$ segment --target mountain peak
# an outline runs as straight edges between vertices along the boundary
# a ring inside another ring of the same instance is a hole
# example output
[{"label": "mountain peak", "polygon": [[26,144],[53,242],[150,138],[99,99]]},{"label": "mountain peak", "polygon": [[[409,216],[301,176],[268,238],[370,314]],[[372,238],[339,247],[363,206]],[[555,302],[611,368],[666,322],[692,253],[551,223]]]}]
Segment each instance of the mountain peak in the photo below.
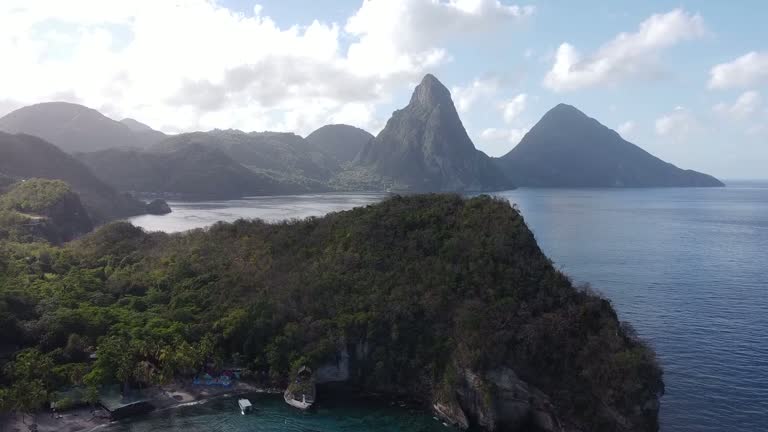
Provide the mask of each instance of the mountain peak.
[{"label": "mountain peak", "polygon": [[452,101],[449,90],[432,75],[428,74],[416,88],[408,106],[395,112],[379,135],[366,143],[355,160],[357,164],[368,169],[374,178],[382,179],[397,189],[416,191],[483,191],[509,189],[511,184],[486,155],[475,148],[464,127]]},{"label": "mountain peak", "polygon": [[564,103],[560,103],[554,107],[547,112],[544,116],[544,118],[548,117],[567,118],[588,118],[588,116],[580,110],[574,106]]},{"label": "mountain peak", "polygon": [[523,138],[520,143],[499,160],[508,175],[517,185],[537,187],[612,187],[721,186],[721,182],[711,176],[691,171],[685,171],[663,161],[624,139],[616,132],[573,106],[561,103],[547,112],[542,118]]},{"label": "mountain peak", "polygon": [[419,85],[415,89],[411,100],[411,104],[417,104],[425,106],[433,106],[446,103],[452,103],[450,92],[433,74],[426,74]]}]

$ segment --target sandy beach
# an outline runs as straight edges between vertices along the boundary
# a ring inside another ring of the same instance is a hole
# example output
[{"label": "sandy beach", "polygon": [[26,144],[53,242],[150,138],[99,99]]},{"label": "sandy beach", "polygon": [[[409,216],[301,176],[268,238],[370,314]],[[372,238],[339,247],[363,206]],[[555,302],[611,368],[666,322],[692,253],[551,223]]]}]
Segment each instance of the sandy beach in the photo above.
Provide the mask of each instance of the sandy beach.
[{"label": "sandy beach", "polygon": [[[101,408],[95,408],[86,407],[71,410],[54,415],[50,412],[40,412],[34,416],[26,415],[23,422],[21,414],[0,416],[0,432],[84,432],[97,430],[111,423],[108,412]],[[195,385],[187,380],[181,381],[151,389],[151,404],[158,410],[165,410],[216,398],[251,393],[282,393],[280,389],[261,388],[249,383],[237,381],[228,387],[216,386]]]}]

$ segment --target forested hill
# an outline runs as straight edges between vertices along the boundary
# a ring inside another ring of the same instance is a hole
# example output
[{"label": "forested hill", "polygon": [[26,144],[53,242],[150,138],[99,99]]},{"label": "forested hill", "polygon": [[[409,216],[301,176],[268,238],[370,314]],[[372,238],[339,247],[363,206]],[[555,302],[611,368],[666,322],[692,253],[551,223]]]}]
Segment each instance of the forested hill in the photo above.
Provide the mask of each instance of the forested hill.
[{"label": "forested hill", "polygon": [[[112,224],[61,249],[36,245],[5,244],[0,247],[0,338],[22,349],[16,363],[42,365],[29,375],[24,367],[6,366],[2,386],[13,384],[0,399],[13,405],[27,389],[51,389],[74,382],[94,386],[105,382],[160,383],[214,359],[226,363],[236,358],[282,385],[291,372],[304,363],[316,369],[335,362],[341,352],[351,353],[350,384],[369,390],[409,393],[440,408],[446,417],[458,423],[473,421],[487,429],[522,430],[531,424],[552,430],[624,431],[657,431],[658,398],[663,391],[661,372],[650,349],[636,339],[629,328],[620,324],[609,302],[574,288],[543,254],[520,214],[506,202],[485,196],[468,199],[453,195],[396,196],[380,204],[317,218],[276,224],[242,221],[177,235],[148,234],[126,223]],[[86,364],[90,346],[97,346],[98,361]]]},{"label": "forested hill", "polygon": [[7,191],[0,189],[0,241],[8,239],[21,242],[40,241],[59,243],[69,241],[92,230],[93,224],[78,196],[66,183],[58,180],[30,179],[7,186]]},{"label": "forested hill", "polygon": [[9,134],[0,132],[0,173],[14,179],[42,178],[60,180],[69,184],[82,200],[92,220],[97,224],[117,219],[146,213],[146,204],[130,196],[120,193],[100,180],[83,164],[54,145],[37,137],[23,134]]}]

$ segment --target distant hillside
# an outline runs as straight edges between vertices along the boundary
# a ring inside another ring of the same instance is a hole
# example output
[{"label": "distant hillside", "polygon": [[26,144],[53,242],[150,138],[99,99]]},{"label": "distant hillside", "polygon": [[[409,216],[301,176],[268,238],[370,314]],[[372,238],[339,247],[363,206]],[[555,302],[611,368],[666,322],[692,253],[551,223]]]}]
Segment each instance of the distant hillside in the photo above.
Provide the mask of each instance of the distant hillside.
[{"label": "distant hillside", "polygon": [[324,182],[330,178],[336,165],[334,161],[322,152],[313,148],[300,136],[290,133],[264,132],[254,132],[248,133],[236,130],[215,130],[207,132],[198,132],[182,134],[171,137],[153,148],[160,151],[174,151],[193,145],[197,145],[220,150],[234,160],[253,171],[266,174],[284,181],[304,185],[307,190],[325,190]]},{"label": "distant hillside", "polygon": [[40,137],[69,153],[93,151],[111,148],[120,148],[145,147],[157,142],[160,133],[143,131],[138,133],[122,123],[111,119],[93,109],[81,105],[63,102],[49,102],[23,107],[8,114],[0,119],[0,131],[11,133],[21,133]]},{"label": "distant hillside", "polygon": [[141,147],[148,147],[161,141],[168,137],[167,135],[162,132],[153,129],[149,126],[134,119],[130,118],[125,118],[119,122],[128,127],[137,137],[140,142]]},{"label": "distant hillside", "polygon": [[192,143],[162,152],[154,152],[114,149],[76,155],[100,178],[120,191],[178,194],[186,198],[201,199],[208,198],[225,199],[253,195],[287,194],[304,192],[311,189],[304,185],[278,179],[266,173],[254,172],[236,162],[221,149],[196,143]]},{"label": "distant hillside", "polygon": [[351,126],[340,124],[322,126],[306,137],[306,141],[313,147],[319,149],[324,152],[329,156],[335,158],[340,164],[352,161],[360,152],[368,142],[375,138],[374,136],[364,130]]},{"label": "distant hillside", "polygon": [[408,106],[395,112],[377,137],[367,143],[355,161],[359,169],[351,177],[347,172],[345,182],[353,181],[368,172],[373,180],[391,184],[393,188],[414,191],[487,191],[513,188],[513,184],[505,177],[488,156],[476,149],[463,126],[447,88],[431,75],[427,75],[415,90]]},{"label": "distant hillside", "polygon": [[507,154],[497,160],[499,166],[518,186],[541,187],[647,187],[724,186],[720,181],[711,176],[690,170],[683,170],[652,155],[635,145],[625,140],[616,132],[604,126],[572,106],[560,104],[548,112],[524,137],[518,145]]},{"label": "distant hillside", "polygon": [[41,240],[57,244],[69,241],[92,230],[93,224],[78,196],[67,184],[59,180],[31,179],[18,182],[12,186],[4,193],[0,195],[0,240],[5,238],[15,241],[27,242]]},{"label": "distant hillside", "polygon": [[62,151],[55,146],[39,138],[23,134],[15,135],[0,132],[0,173],[16,179],[38,178],[57,179],[65,181],[78,193],[94,222],[99,223],[121,218],[145,213],[145,204],[131,197],[117,193],[114,189],[97,178],[87,167],[70,155]]}]

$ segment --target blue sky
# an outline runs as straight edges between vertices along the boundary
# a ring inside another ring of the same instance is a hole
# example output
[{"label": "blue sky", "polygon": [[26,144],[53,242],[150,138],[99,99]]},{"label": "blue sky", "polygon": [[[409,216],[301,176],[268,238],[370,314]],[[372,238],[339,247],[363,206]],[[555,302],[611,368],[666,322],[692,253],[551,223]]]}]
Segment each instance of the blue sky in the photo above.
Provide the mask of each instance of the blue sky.
[{"label": "blue sky", "polygon": [[72,0],[65,9],[52,0],[11,1],[0,9],[0,53],[16,66],[0,73],[0,113],[28,103],[59,99],[87,104],[113,117],[131,116],[168,132],[230,127],[251,130],[290,130],[304,135],[324,123],[345,122],[378,132],[393,110],[405,105],[413,86],[425,72],[432,72],[453,92],[463,120],[477,147],[494,156],[505,154],[546,111],[560,102],[572,104],[652,153],[682,167],[708,172],[724,178],[768,178],[768,103],[764,102],[768,83],[768,4],[758,1],[723,2],[613,1],[403,0],[341,0],[337,1],[281,0],[177,0],[173,2]]}]

